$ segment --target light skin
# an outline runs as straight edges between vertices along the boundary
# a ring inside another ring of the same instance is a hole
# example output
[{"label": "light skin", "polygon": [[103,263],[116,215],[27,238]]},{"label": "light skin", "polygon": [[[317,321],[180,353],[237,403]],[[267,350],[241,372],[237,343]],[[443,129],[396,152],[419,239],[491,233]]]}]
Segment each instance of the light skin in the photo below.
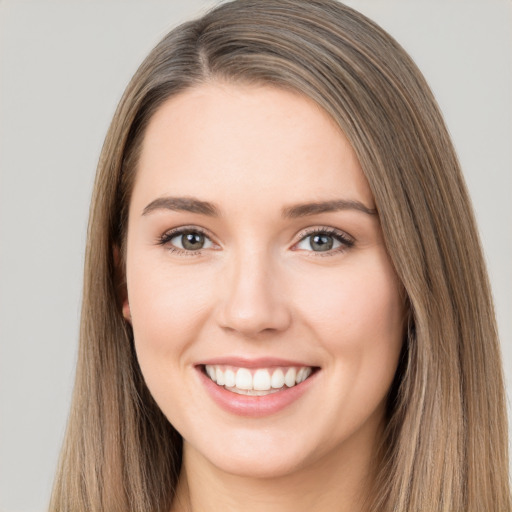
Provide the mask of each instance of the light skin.
[{"label": "light skin", "polygon": [[[172,511],[358,511],[371,483],[375,455],[384,423],[386,397],[395,373],[403,338],[404,301],[401,288],[387,254],[372,194],[351,145],[327,114],[304,96],[272,87],[210,83],[195,87],[167,100],[151,119],[144,139],[130,206],[126,258],[127,296],[123,306],[124,317],[132,324],[138,360],[147,384],[159,407],[184,438],[184,465]],[[224,358],[278,358],[314,368],[313,375],[302,384],[304,391],[284,407],[264,414],[248,416],[221,407],[206,388],[203,362]]]}]

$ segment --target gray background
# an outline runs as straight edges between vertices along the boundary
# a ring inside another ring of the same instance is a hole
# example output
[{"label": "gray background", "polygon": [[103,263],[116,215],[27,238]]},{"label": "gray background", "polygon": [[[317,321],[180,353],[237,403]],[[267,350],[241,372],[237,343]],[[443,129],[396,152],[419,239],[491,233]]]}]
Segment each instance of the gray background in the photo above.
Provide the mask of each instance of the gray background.
[{"label": "gray background", "polygon": [[[124,87],[143,57],[170,27],[203,10],[213,2],[138,0],[99,1],[49,0],[0,0],[0,511],[23,512],[45,510],[68,411],[76,355],[83,258],[88,205],[95,168],[105,132]],[[377,21],[408,50],[426,75],[444,112],[460,158],[473,199],[493,285],[509,389],[512,382],[512,99],[512,3],[507,0],[353,0],[348,3]]]}]

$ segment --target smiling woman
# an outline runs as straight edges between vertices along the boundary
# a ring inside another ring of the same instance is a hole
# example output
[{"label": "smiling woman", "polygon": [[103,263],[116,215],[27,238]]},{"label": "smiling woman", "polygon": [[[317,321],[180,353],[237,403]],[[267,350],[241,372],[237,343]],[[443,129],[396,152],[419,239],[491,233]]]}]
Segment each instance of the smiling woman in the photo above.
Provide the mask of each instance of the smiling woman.
[{"label": "smiling woman", "polygon": [[[193,476],[209,463],[211,478],[221,482],[225,473],[262,478],[299,479],[302,472],[319,467],[308,479],[310,511],[331,487],[335,503],[360,493],[383,429],[387,394],[396,371],[404,334],[406,299],[387,254],[369,187],[350,144],[326,113],[301,95],[273,87],[233,85],[214,81],[188,90],[166,101],[153,116],[144,135],[130,206],[126,250],[127,293],[123,305],[124,316],[132,324],[136,354],[146,384],[163,413],[184,438],[184,468],[178,489],[178,501],[186,503],[185,483],[198,510],[207,510],[207,501]],[[288,500],[306,500],[295,492]],[[307,428],[296,428],[307,418]]]},{"label": "smiling woman", "polygon": [[510,510],[505,410],[499,351],[489,289],[468,197],[442,117],[421,74],[399,45],[369,19],[332,0],[239,0],[223,4],[202,18],[176,28],[148,55],[129,85],[115,115],[104,146],[91,209],[80,348],[73,407],[50,510],[214,512],[220,510],[412,512]]}]

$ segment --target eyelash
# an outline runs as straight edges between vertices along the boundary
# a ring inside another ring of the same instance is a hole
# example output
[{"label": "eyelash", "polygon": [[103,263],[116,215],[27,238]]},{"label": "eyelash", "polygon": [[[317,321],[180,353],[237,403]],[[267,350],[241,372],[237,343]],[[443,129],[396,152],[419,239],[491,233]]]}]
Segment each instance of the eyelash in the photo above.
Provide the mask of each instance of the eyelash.
[{"label": "eyelash", "polygon": [[211,236],[203,229],[196,226],[185,226],[165,232],[157,239],[157,244],[163,246],[167,246],[168,251],[179,255],[192,256],[198,256],[202,254],[202,250],[201,249],[194,251],[179,248],[171,244],[170,241],[175,237],[189,233],[197,233],[202,235],[207,239],[211,240]]},{"label": "eyelash", "polygon": [[[308,256],[315,257],[321,256],[319,257],[333,256],[344,252],[354,246],[355,241],[345,233],[334,228],[326,227],[315,227],[317,228],[303,230],[299,235],[299,242],[293,245],[295,246],[309,237],[319,234],[330,236],[340,243],[340,247],[323,252],[321,251],[305,251],[312,254]],[[299,248],[294,250],[300,250]]]},{"label": "eyelash", "polygon": [[[336,229],[327,227],[315,227],[317,228],[303,230],[299,235],[299,241],[294,244],[294,247],[309,237],[319,234],[330,236],[340,243],[340,247],[326,251],[305,251],[313,254],[309,255],[313,257],[319,256],[324,257],[339,254],[354,246],[355,241],[345,233]],[[184,226],[164,233],[157,239],[157,244],[163,246],[167,246],[168,251],[179,255],[192,256],[198,256],[202,254],[202,250],[187,250],[174,246],[169,242],[175,237],[189,233],[197,233],[202,235],[211,241],[211,236],[203,229],[196,226]]]}]

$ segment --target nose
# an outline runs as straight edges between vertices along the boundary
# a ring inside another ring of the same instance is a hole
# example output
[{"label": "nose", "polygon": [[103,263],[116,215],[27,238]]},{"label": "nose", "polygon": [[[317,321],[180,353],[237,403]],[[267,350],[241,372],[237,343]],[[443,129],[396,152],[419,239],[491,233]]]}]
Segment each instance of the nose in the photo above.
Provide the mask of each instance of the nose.
[{"label": "nose", "polygon": [[287,329],[290,325],[292,317],[288,300],[282,285],[282,277],[277,266],[263,250],[252,254],[241,254],[230,263],[230,269],[224,276],[221,285],[223,299],[219,309],[219,324],[223,329],[238,333],[248,337],[254,337],[263,333],[281,332]]}]

